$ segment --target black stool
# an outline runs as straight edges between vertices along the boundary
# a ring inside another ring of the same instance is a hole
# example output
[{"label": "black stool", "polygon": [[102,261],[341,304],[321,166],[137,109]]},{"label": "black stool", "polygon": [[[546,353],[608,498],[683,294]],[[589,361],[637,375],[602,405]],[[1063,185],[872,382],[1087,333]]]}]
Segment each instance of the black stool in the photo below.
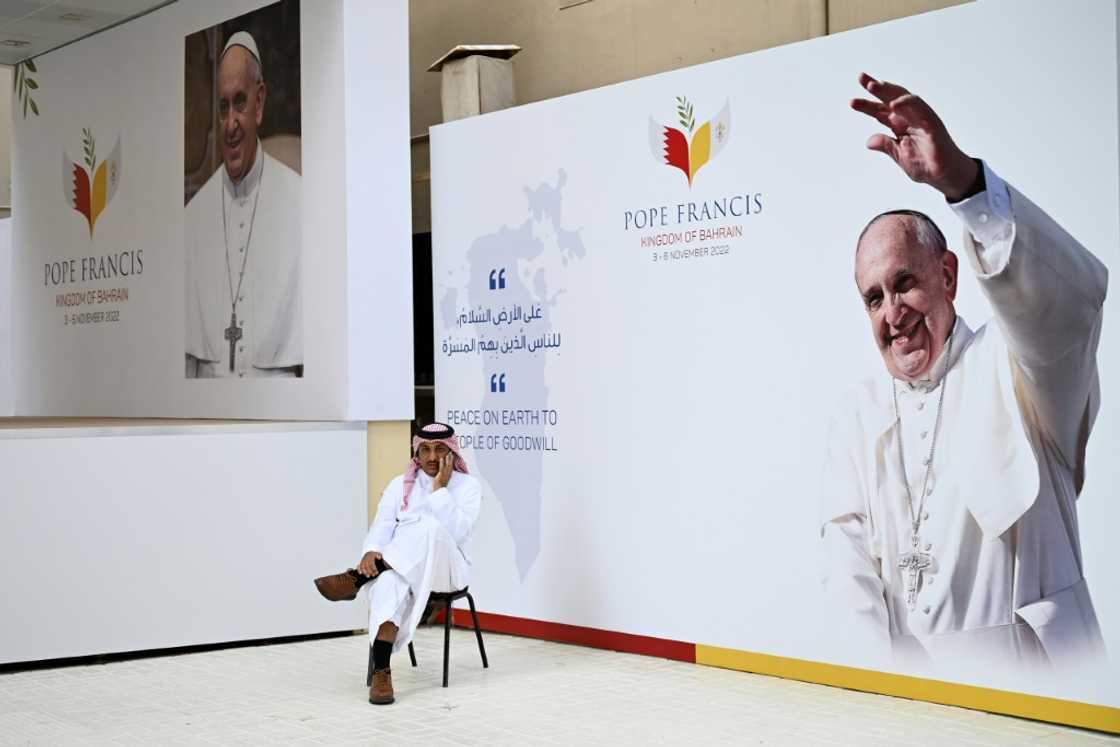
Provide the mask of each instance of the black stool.
[{"label": "black stool", "polygon": [[[452,618],[452,602],[465,597],[469,605],[482,662],[484,668],[488,668],[488,663],[474,601],[468,590],[468,586],[458,591],[450,592],[432,592],[429,597],[429,605],[443,605],[445,609],[444,637],[443,678],[442,687],[448,687],[449,656],[449,647]],[[366,685],[371,685],[374,666],[373,649],[372,644],[369,649]],[[416,656],[411,640],[408,645],[409,656],[413,667],[418,666]]]}]

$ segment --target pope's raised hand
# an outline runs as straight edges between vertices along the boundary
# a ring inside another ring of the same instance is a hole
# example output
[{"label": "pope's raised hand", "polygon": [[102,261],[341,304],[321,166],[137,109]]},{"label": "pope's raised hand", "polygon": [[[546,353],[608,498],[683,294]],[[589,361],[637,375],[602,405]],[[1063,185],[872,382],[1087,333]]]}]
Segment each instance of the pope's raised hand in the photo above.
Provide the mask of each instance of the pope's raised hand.
[{"label": "pope's raised hand", "polygon": [[863,72],[859,79],[860,85],[878,100],[856,99],[851,100],[851,108],[875,119],[891,131],[891,135],[880,133],[872,135],[867,142],[868,149],[882,152],[891,157],[908,177],[917,182],[928,184],[941,192],[949,201],[957,201],[965,195],[977,177],[978,164],[955,144],[940,118],[926,102],[899,85],[877,80]]}]

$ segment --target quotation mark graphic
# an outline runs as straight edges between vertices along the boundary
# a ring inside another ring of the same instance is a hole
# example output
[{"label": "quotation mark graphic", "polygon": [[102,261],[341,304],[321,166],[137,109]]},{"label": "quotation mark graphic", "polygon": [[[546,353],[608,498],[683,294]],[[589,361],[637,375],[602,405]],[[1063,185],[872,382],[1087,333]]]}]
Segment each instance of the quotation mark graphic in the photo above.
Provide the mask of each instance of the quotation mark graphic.
[{"label": "quotation mark graphic", "polygon": [[505,275],[506,271],[504,267],[499,270],[497,269],[492,269],[489,275],[489,289],[492,291],[505,289],[506,285]]},{"label": "quotation mark graphic", "polygon": [[493,374],[490,378],[490,389],[491,393],[505,393],[507,389],[506,380],[506,373],[499,374]]}]

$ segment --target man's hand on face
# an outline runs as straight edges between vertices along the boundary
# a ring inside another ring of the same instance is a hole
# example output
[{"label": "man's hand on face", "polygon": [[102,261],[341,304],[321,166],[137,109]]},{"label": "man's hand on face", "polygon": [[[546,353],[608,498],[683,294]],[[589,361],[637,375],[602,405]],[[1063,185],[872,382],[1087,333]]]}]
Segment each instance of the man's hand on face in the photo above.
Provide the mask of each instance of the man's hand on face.
[{"label": "man's hand on face", "polygon": [[901,86],[878,80],[863,72],[859,79],[860,85],[879,101],[853,99],[850,104],[853,109],[872,117],[891,130],[893,137],[880,133],[871,136],[867,142],[867,148],[885,153],[892,158],[909,178],[916,182],[928,184],[938,190],[952,203],[964,198],[978,175],[978,167],[975,161],[957,147],[940,118],[922,99]]},{"label": "man's hand on face", "polygon": [[441,489],[447,486],[451,478],[455,458],[453,453],[449,453],[440,458],[440,467],[438,472],[434,479],[433,491]]},{"label": "man's hand on face", "polygon": [[362,558],[358,566],[358,570],[363,576],[372,577],[378,576],[379,572],[376,566],[376,561],[383,560],[382,553],[374,551],[368,551]]}]

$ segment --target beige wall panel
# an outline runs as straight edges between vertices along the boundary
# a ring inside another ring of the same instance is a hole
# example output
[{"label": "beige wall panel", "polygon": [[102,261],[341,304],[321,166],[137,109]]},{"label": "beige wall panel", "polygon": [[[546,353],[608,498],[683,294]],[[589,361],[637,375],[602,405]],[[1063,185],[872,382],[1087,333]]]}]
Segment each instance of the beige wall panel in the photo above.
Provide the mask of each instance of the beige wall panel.
[{"label": "beige wall panel", "polygon": [[411,423],[407,421],[382,421],[367,423],[368,474],[368,520],[372,522],[382,493],[393,477],[404,472],[409,458],[411,442]]},{"label": "beige wall panel", "polygon": [[969,0],[828,0],[829,33],[836,33],[847,30],[961,4]]},{"label": "beige wall panel", "polygon": [[430,167],[430,152],[428,138],[417,138],[411,144],[411,160],[412,226],[413,234],[431,232]]},{"label": "beige wall panel", "polygon": [[532,102],[635,78],[635,41],[637,34],[636,24],[641,23],[634,10],[635,0],[597,0],[558,11],[562,4],[567,5],[574,0],[536,0],[530,3],[537,8],[526,38],[509,40],[524,47],[524,51],[514,59],[518,103]]},{"label": "beige wall panel", "polygon": [[633,0],[634,77],[648,75],[803,40],[824,34],[824,0],[797,1],[781,0],[694,0],[688,3],[677,0]]},{"label": "beige wall panel", "polygon": [[514,60],[518,103],[527,103],[808,38],[824,33],[825,0],[594,0],[560,10],[577,0],[411,0],[412,133],[419,134],[441,121],[439,74],[426,72],[428,65],[457,43],[515,43],[525,48]]},{"label": "beige wall panel", "polygon": [[410,0],[410,66],[411,128],[413,134],[425,134],[429,126],[442,122],[440,110],[440,74],[427,71],[428,66],[456,43],[505,43],[518,30],[510,19],[518,14],[518,10],[536,4],[535,0],[528,2],[488,2],[482,0]]}]

